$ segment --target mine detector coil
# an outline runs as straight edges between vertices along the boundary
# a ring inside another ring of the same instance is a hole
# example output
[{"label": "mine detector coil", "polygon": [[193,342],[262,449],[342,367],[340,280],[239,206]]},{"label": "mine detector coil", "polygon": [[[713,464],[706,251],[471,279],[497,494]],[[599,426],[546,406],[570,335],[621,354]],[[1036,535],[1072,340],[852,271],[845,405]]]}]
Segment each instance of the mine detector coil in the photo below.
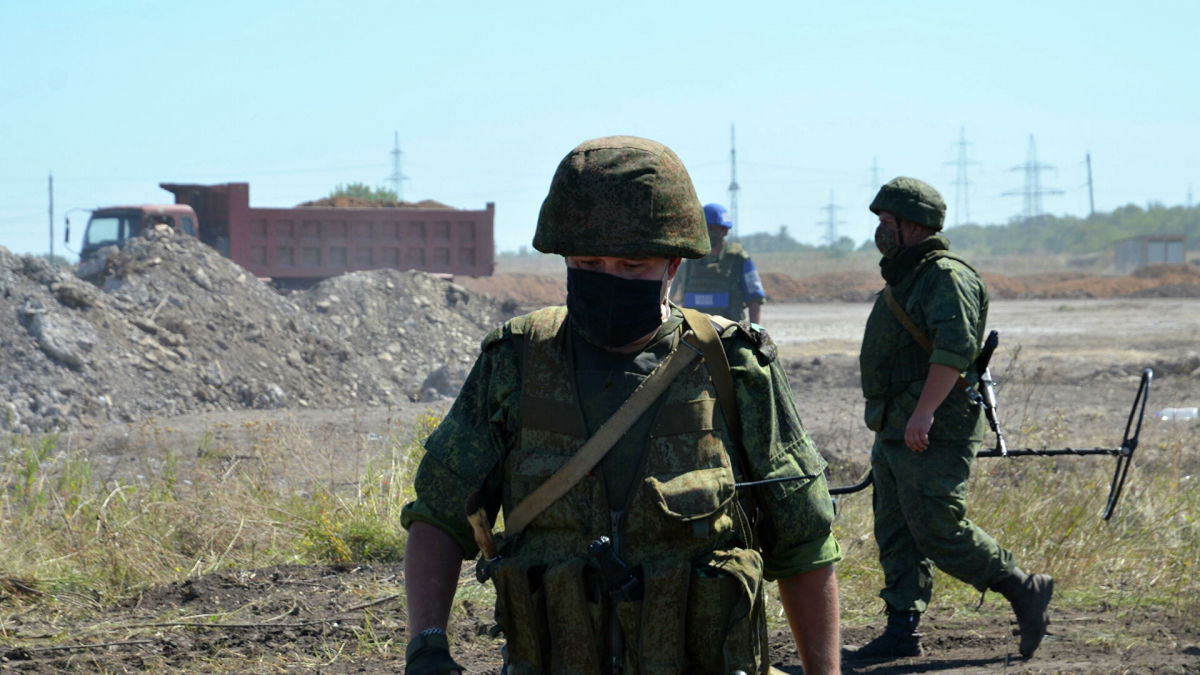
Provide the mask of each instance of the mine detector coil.
[{"label": "mine detector coil", "polygon": [[[1071,448],[1045,449],[1008,449],[1004,446],[998,423],[992,428],[997,437],[997,448],[976,453],[978,457],[1072,456],[1108,455],[1116,458],[1116,465],[1102,517],[1106,521],[1112,517],[1122,493],[1129,467],[1138,444],[1153,373],[1150,367],[1142,371],[1139,385],[1128,416],[1121,445],[1116,448],[1093,448],[1077,449]],[[872,484],[873,476],[869,471],[862,481],[856,484],[830,488],[831,495],[849,494],[861,491]]]}]

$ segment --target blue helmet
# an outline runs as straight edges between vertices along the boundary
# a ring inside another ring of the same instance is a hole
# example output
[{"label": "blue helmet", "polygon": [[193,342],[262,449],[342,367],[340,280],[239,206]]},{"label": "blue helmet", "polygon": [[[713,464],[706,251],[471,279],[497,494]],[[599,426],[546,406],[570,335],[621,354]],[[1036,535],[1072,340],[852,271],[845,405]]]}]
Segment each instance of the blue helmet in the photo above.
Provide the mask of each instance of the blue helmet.
[{"label": "blue helmet", "polygon": [[723,205],[715,203],[711,203],[704,206],[703,208],[707,225],[716,225],[727,229],[731,229],[733,224],[728,211]]}]

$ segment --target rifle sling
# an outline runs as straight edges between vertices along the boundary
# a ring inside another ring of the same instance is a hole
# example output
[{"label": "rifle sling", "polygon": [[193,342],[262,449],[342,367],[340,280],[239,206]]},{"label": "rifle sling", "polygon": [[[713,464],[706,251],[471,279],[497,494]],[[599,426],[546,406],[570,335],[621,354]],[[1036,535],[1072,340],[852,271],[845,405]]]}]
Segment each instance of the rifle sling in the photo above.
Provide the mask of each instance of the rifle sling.
[{"label": "rifle sling", "polygon": [[[624,435],[676,377],[697,355],[696,348],[676,346],[663,361],[651,372],[618,409],[567,462],[516,506],[505,518],[505,537],[516,536],[548,507],[563,496],[599,463],[620,437]],[[681,342],[694,340],[694,335],[690,332],[682,335]]]},{"label": "rifle sling", "polygon": [[[898,320],[927,354],[932,354],[933,350],[932,343],[904,310],[895,298],[890,285],[885,287],[881,293],[889,309]],[[967,390],[967,382],[961,372],[955,386],[962,390]]]}]

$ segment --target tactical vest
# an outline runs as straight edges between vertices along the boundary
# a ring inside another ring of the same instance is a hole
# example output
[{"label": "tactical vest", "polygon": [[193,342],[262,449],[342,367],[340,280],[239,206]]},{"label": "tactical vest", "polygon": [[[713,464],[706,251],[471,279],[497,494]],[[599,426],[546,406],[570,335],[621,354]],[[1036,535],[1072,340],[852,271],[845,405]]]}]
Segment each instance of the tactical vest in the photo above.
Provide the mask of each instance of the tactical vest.
[{"label": "tactical vest", "polygon": [[[737,514],[730,442],[706,366],[698,359],[676,378],[662,396],[628,506],[620,522],[612,522],[601,477],[593,472],[535,518],[522,534],[500,541],[500,560],[490,568],[497,593],[496,617],[505,634],[507,673],[597,673],[609,670],[611,654],[618,651],[624,674],[765,672],[766,641],[761,554],[741,546],[735,521]],[[519,441],[504,462],[502,505],[508,513],[586,443],[586,428],[575,386],[564,307],[553,307],[533,312],[524,326],[514,326],[514,334],[523,333],[524,342]],[[614,541],[617,555],[641,580],[641,596],[618,601],[609,595],[600,565],[587,555],[589,544],[604,534]],[[615,611],[624,647],[613,651],[609,619]]]},{"label": "tactical vest", "polygon": [[706,313],[715,314],[739,321],[744,318],[745,297],[743,292],[742,277],[744,262],[750,257],[739,243],[729,243],[719,255],[687,261],[687,276],[684,291],[684,306],[698,309]]},{"label": "tactical vest", "polygon": [[[863,392],[866,402],[864,417],[868,428],[891,438],[903,438],[906,421],[915,408],[929,371],[929,356],[892,312],[879,294],[867,320],[860,356],[860,368]],[[978,275],[972,266],[956,254],[945,250],[935,250],[927,255],[914,269],[892,288],[895,299],[911,315],[914,306],[910,303],[912,291],[922,276],[935,265],[938,259],[947,258],[957,261]],[[971,416],[970,426],[976,426],[975,417],[982,419],[980,411],[956,387],[942,404],[946,409],[939,408],[940,423],[931,430],[931,436],[939,435],[953,418]],[[966,372],[968,386],[978,382],[975,372]]]}]

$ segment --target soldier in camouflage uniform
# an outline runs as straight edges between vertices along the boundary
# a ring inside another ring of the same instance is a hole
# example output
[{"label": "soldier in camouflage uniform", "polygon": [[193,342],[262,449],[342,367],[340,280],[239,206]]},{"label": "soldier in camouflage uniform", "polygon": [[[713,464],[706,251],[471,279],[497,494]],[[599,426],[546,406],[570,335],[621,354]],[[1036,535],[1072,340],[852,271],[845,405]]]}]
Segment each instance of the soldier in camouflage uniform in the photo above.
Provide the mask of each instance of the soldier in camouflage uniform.
[{"label": "soldier in camouflage uniform", "polygon": [[[968,399],[965,389],[978,383],[972,365],[979,351],[987,317],[988,297],[984,282],[971,266],[949,250],[949,241],[939,234],[944,224],[945,206],[940,194],[926,183],[901,176],[882,186],[869,209],[880,217],[874,240],[883,256],[880,269],[890,292],[914,328],[906,327],[900,313],[890,308],[882,292],[867,320],[860,357],[866,424],[876,434],[871,456],[874,485],[874,530],[886,584],[881,593],[889,618],[883,634],[861,648],[848,650],[848,658],[889,658],[922,654],[917,625],[931,598],[933,565],[981,591],[995,590],[1010,600],[1020,627],[1020,654],[1029,658],[1045,635],[1054,580],[1045,575],[1028,575],[1014,565],[1012,554],[966,518],[966,479],[985,432],[983,410]],[[925,336],[926,346],[913,335],[914,329]]]},{"label": "soldier in camouflage uniform", "polygon": [[758,272],[748,252],[738,243],[725,243],[732,226],[728,210],[721,204],[711,203],[704,206],[704,210],[711,250],[704,258],[686,261],[682,266],[676,286],[676,296],[682,296],[682,306],[740,321],[748,316],[750,323],[758,324],[761,320],[761,306],[765,299],[765,292]]},{"label": "soldier in camouflage uniform", "polygon": [[[699,258],[709,251],[702,210],[685,169],[669,148],[645,139],[618,136],[586,141],[561,160],[540,213],[534,247],[566,258],[568,294],[566,307],[550,307],[510,320],[484,338],[480,355],[452,409],[428,440],[415,480],[416,499],[403,509],[402,524],[410,530],[405,560],[410,632],[406,671],[413,675],[460,671],[450,656],[445,629],[462,562],[481,550],[463,504],[483,504],[489,519],[517,520],[513,509],[577,452],[660,362],[685,345],[693,322],[719,327],[707,346],[725,352],[740,425],[727,425],[715,380],[720,367],[699,359],[690,362],[593,469],[516,534],[499,534],[496,555],[483,566],[497,588],[496,619],[505,636],[505,673],[767,673],[764,582],[778,579],[780,595],[807,674],[839,671],[837,583],[833,565],[842,555],[831,531],[833,506],[823,474],[825,464],[801,424],[772,340],[759,328],[683,311],[665,298],[683,257]],[[607,566],[588,552],[604,535],[612,547]],[[770,478],[786,479],[742,489],[736,483]]]}]

